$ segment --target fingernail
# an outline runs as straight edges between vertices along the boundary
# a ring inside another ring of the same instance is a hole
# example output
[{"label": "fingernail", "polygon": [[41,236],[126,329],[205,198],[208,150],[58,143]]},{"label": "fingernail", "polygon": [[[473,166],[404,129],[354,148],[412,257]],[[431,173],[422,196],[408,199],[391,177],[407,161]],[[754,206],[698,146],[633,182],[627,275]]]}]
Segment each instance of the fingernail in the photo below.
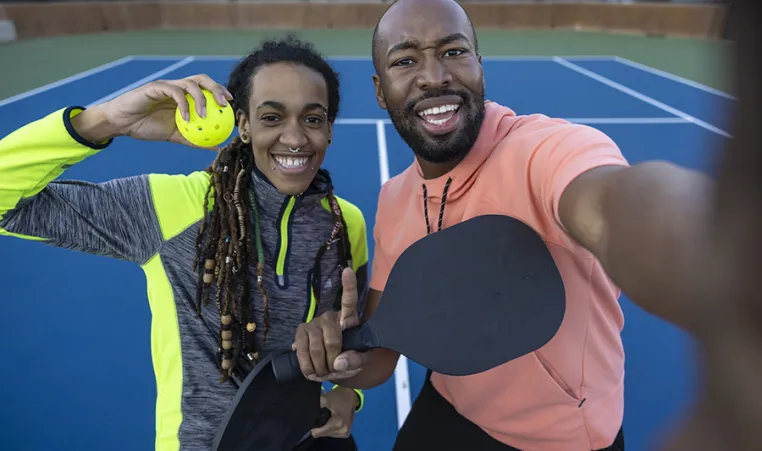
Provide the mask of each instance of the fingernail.
[{"label": "fingernail", "polygon": [[189,122],[190,118],[189,116],[189,112],[184,112],[182,115],[185,121],[188,122]]},{"label": "fingernail", "polygon": [[206,108],[204,105],[201,109],[201,117],[205,118],[206,116]]},{"label": "fingernail", "polygon": [[335,361],[334,365],[335,369],[340,371],[344,371],[348,369],[348,363],[346,359],[344,358],[340,358]]}]

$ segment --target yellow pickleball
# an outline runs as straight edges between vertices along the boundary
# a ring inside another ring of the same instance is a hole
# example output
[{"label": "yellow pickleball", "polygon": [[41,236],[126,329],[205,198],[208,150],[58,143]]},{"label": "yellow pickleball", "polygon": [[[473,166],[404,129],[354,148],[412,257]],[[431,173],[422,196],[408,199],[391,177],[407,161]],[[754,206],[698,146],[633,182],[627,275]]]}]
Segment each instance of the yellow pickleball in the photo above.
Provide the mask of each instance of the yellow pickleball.
[{"label": "yellow pickleball", "polygon": [[189,121],[187,122],[183,119],[179,108],[176,109],[175,119],[177,127],[182,136],[193,144],[205,147],[216,146],[226,141],[233,132],[235,124],[234,113],[229,103],[223,107],[219,105],[210,91],[202,90],[206,100],[206,117],[200,117],[196,109],[195,102],[190,94],[185,94],[189,104]]}]

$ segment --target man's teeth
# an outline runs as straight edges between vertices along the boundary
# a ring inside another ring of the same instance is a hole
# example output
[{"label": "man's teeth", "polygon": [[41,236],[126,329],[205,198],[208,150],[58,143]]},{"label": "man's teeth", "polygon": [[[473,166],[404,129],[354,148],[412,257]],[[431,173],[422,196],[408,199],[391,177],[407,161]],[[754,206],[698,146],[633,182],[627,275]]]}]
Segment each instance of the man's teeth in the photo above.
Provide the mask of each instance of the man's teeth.
[{"label": "man's teeth", "polygon": [[455,104],[452,104],[429,108],[420,112],[419,111],[419,116],[428,122],[432,124],[438,125],[444,123],[451,118],[451,114],[447,117],[439,119],[432,118],[428,116],[447,113],[453,111],[458,111],[459,106]]},{"label": "man's teeth", "polygon": [[284,168],[291,169],[298,168],[306,165],[309,158],[307,157],[294,157],[274,156],[279,165],[283,166]]}]

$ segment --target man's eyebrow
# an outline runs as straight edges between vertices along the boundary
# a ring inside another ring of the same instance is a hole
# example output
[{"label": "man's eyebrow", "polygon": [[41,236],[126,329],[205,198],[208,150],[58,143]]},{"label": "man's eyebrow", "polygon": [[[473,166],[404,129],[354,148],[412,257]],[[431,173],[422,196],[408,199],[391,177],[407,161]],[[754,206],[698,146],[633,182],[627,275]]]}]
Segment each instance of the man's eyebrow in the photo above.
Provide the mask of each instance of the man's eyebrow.
[{"label": "man's eyebrow", "polygon": [[469,40],[464,34],[460,33],[456,33],[449,35],[439,39],[436,42],[436,46],[438,47],[460,40],[466,41],[468,42]]},{"label": "man's eyebrow", "polygon": [[[392,53],[405,50],[418,48],[420,45],[419,41],[410,39],[401,42],[391,47],[387,54],[388,55],[392,54]],[[458,40],[469,41],[469,40],[464,34],[460,33],[454,33],[447,36],[441,38],[435,41],[435,45],[438,47],[451,43]]]},{"label": "man's eyebrow", "polygon": [[420,43],[415,40],[405,40],[391,47],[387,53],[387,55],[400,51],[404,50],[413,49],[419,47]]}]

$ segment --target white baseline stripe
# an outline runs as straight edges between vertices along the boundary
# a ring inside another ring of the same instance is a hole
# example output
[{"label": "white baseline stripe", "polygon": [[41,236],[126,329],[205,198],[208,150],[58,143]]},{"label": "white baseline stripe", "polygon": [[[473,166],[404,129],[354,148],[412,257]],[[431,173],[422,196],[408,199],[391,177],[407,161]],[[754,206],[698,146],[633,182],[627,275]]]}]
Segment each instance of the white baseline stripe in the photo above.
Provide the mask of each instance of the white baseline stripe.
[{"label": "white baseline stripe", "polygon": [[[692,123],[688,120],[680,117],[624,117],[618,118],[615,117],[611,118],[562,118],[570,122],[582,124],[620,124],[625,125],[671,124]],[[388,125],[392,122],[388,119],[359,118],[338,118],[335,122],[336,125],[374,125],[383,124]]]},{"label": "white baseline stripe", "polygon": [[10,104],[15,102],[53,89],[81,79],[110,69],[126,63],[132,61],[135,57],[129,56],[122,58],[82,72],[65,78],[45,85],[7,98],[0,101],[0,107]]},{"label": "white baseline stripe", "polygon": [[[483,56],[483,61],[552,61],[554,56],[513,55],[512,55],[504,56]],[[565,56],[565,58],[583,61],[614,61],[617,56],[609,55],[573,55],[571,56]],[[239,55],[194,55],[195,60],[211,61],[234,61],[243,58]],[[132,56],[137,60],[178,60],[186,57],[189,55],[136,55]],[[352,56],[350,55],[329,55],[326,59],[340,61],[371,61],[371,57],[363,55]]]},{"label": "white baseline stripe", "polygon": [[103,103],[119,96],[125,93],[143,85],[160,77],[192,62],[195,59],[192,57],[188,57],[163,69],[153,73],[135,82],[120,89],[87,105],[87,107]]},{"label": "white baseline stripe", "polygon": [[634,90],[589,70],[588,70],[559,57],[553,59],[558,63],[574,71],[584,75],[608,86],[618,90],[669,113],[693,123],[705,129],[729,138],[733,137],[730,134],[706,122],[692,116],[684,112],[665,104]]},{"label": "white baseline stripe", "polygon": [[618,56],[614,58],[616,62],[650,73],[691,87],[732,100],[738,100],[732,95],[727,93],[686,78],[643,64]]},{"label": "white baseline stripe", "polygon": [[566,118],[567,121],[580,124],[611,124],[634,125],[642,124],[645,125],[668,124],[673,124],[692,123],[689,121],[679,117],[670,117],[662,118],[656,117],[654,118]]},{"label": "white baseline stripe", "polygon": [[[411,401],[409,375],[407,360],[405,356],[400,355],[394,374],[397,415],[398,429],[401,428],[411,408]],[[389,179],[389,169],[385,125],[384,120],[376,120],[376,126],[379,158],[380,176],[381,185],[385,184]]]},{"label": "white baseline stripe", "polygon": [[339,118],[335,120],[335,124],[344,125],[375,125],[379,122],[382,122],[384,124],[391,124],[391,121],[388,119],[360,118]]}]

